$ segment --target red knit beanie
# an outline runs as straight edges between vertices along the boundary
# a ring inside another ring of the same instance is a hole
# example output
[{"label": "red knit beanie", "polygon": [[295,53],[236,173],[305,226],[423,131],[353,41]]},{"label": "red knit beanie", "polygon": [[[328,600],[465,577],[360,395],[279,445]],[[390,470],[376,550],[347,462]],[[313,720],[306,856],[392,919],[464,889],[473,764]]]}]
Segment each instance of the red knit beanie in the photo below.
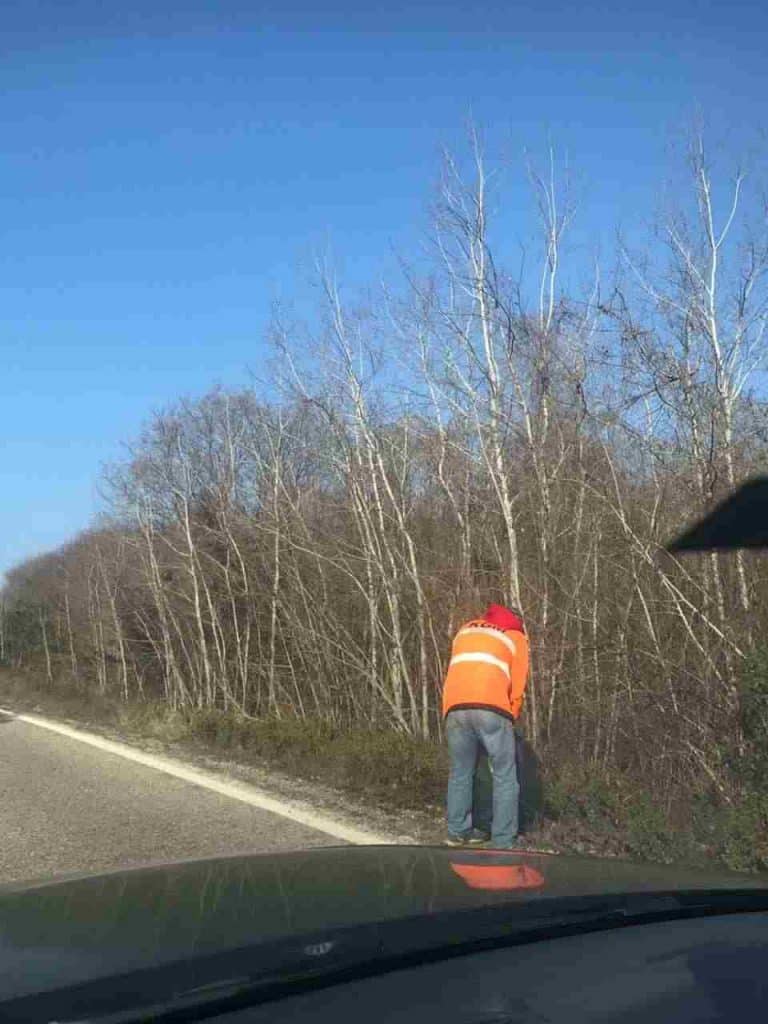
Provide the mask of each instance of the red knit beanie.
[{"label": "red knit beanie", "polygon": [[494,604],[490,604],[484,616],[486,621],[504,630],[516,630],[522,633],[525,633],[524,623],[520,614],[504,606]]}]

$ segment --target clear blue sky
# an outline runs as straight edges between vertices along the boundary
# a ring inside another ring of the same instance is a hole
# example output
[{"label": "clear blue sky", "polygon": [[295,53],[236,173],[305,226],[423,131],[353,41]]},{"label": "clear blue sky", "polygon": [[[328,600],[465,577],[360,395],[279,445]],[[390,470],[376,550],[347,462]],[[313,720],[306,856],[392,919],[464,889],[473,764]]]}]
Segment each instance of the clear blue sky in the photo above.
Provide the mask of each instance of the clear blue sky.
[{"label": "clear blue sky", "polygon": [[0,5],[0,358],[0,570],[70,537],[88,524],[97,506],[95,484],[101,463],[115,458],[156,408],[219,383],[238,386],[264,357],[263,336],[273,299],[303,293],[302,263],[328,240],[355,281],[373,277],[390,261],[392,248],[412,249],[423,230],[441,144],[457,145],[470,109],[494,143],[516,156],[553,138],[586,182],[581,234],[596,241],[650,207],[665,170],[668,140],[698,106],[707,112],[713,129],[745,137],[765,124],[767,6],[763,2],[538,0],[390,0],[375,14],[361,1],[145,0],[11,0]]}]

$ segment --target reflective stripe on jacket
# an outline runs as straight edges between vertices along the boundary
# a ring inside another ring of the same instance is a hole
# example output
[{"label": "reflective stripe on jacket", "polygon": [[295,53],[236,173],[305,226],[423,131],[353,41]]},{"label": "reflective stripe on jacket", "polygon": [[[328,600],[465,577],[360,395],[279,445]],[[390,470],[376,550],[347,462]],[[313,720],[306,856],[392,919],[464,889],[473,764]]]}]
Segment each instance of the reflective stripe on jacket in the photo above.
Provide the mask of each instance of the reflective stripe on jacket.
[{"label": "reflective stripe on jacket", "polygon": [[529,656],[527,638],[524,633],[514,630],[505,631],[480,619],[468,622],[459,629],[453,641],[452,654],[443,689],[443,715],[459,708],[485,708],[499,712],[514,720],[520,714],[527,677]]}]

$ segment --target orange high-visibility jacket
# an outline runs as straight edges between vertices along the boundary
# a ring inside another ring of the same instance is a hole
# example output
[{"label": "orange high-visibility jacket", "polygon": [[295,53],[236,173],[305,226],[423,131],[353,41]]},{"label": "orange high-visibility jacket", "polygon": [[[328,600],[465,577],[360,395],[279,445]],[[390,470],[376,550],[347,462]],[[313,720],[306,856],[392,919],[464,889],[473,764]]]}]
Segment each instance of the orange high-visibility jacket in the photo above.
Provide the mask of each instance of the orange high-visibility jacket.
[{"label": "orange high-visibility jacket", "polygon": [[517,630],[503,630],[482,619],[469,621],[459,629],[453,641],[452,654],[443,689],[443,714],[462,708],[483,708],[498,712],[513,720],[517,719],[521,709],[528,675],[529,655],[528,641],[525,634]]}]

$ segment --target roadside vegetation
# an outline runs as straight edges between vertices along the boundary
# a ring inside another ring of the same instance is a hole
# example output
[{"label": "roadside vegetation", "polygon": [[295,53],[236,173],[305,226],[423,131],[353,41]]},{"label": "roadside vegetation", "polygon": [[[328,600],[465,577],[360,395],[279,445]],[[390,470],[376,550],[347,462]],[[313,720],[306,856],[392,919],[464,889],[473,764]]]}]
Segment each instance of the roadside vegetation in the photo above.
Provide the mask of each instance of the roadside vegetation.
[{"label": "roadside vegetation", "polygon": [[466,162],[447,159],[435,211],[431,262],[404,263],[403,278],[374,295],[350,298],[328,268],[318,270],[322,299],[312,324],[276,314],[262,380],[237,392],[218,391],[160,412],[103,478],[104,514],[100,524],[58,550],[19,565],[8,576],[0,612],[0,685],[47,708],[59,700],[222,748],[385,802],[440,807],[445,781],[439,698],[452,632],[490,599],[523,607],[532,640],[532,675],[522,727],[543,768],[545,792],[538,835],[563,847],[665,860],[716,861],[741,870],[768,869],[768,595],[763,554],[671,558],[662,547],[690,518],[767,464],[768,406],[765,399],[768,239],[761,183],[711,163],[698,139],[687,152],[685,181],[658,219],[645,251],[620,244],[599,273],[568,240],[578,221],[576,198],[555,165],[529,175],[528,206],[540,229],[520,265],[511,242],[524,190],[499,188],[474,138]]}]

